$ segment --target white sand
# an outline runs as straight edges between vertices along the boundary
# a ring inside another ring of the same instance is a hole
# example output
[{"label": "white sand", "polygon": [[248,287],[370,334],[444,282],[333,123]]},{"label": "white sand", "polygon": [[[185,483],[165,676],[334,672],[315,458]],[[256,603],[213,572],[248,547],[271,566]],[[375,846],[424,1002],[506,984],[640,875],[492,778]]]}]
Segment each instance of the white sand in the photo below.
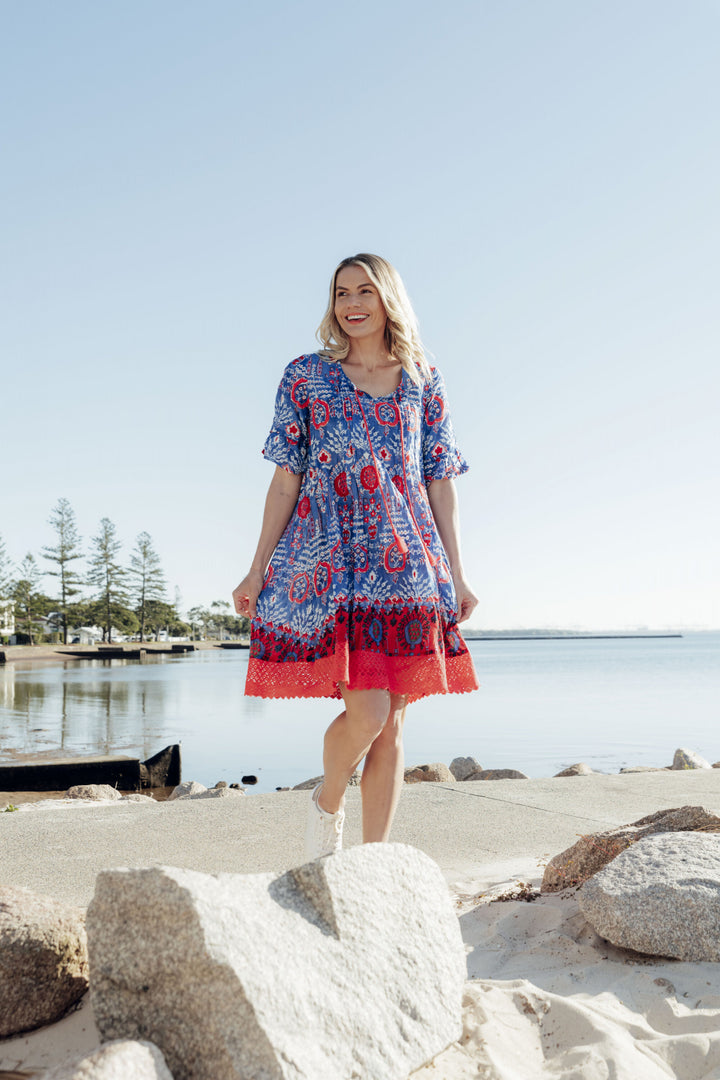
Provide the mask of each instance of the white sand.
[{"label": "white sand", "polygon": [[[573,893],[547,896],[534,901],[490,902],[491,897],[518,886],[511,880],[478,897],[508,864],[495,864],[465,878],[454,890],[462,932],[468,949],[468,981],[465,998],[463,1039],[413,1075],[413,1080],[641,1080],[720,1080],[720,963],[693,964],[645,957],[609,946],[587,926]],[[83,1007],[56,1025],[0,1043],[0,1070],[45,1068],[98,1045],[99,1039],[86,998]],[[513,863],[520,880],[538,883],[538,867],[527,861],[524,872]]]},{"label": "white sand", "polygon": [[[486,896],[476,905],[466,897],[461,903],[460,924],[469,951],[463,1039],[413,1075],[413,1080],[533,1080],[539,1078],[566,1080],[720,1080],[720,964],[682,962],[648,957],[616,948],[599,938],[585,922],[573,893],[546,896],[534,901],[489,902]],[[506,892],[513,883],[509,881],[495,892]]]}]

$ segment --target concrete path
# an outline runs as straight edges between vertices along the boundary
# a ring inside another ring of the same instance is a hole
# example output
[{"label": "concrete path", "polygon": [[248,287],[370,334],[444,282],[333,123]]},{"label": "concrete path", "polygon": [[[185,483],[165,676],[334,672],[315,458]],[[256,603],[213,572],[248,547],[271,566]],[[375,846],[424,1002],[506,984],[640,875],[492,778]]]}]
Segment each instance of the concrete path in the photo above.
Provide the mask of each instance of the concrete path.
[{"label": "concrete path", "polygon": [[[58,805],[0,814],[0,883],[24,886],[69,902],[86,905],[92,896],[97,871],[114,866],[178,865],[209,873],[281,871],[300,863],[309,792],[285,792],[186,802]],[[392,839],[419,847],[437,861],[450,883],[471,882],[484,887],[517,875],[538,879],[545,860],[574,843],[579,835],[628,823],[659,809],[698,804],[720,815],[720,769],[530,780],[407,785],[402,794]],[[346,844],[360,843],[360,790],[348,789]]]}]

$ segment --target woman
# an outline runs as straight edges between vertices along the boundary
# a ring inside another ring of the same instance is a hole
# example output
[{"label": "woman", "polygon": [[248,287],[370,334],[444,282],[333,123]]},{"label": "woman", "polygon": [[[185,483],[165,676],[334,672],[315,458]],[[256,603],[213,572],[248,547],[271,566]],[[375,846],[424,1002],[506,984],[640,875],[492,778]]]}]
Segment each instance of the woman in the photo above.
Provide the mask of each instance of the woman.
[{"label": "woman", "polygon": [[277,465],[267,495],[260,539],[250,571],[233,593],[236,611],[252,618],[250,657],[245,694],[264,697],[342,697],[345,707],[324,736],[324,781],[312,792],[306,841],[308,860],[341,848],[344,795],[348,779],[362,760],[363,842],[387,841],[403,780],[402,727],[408,702],[430,694],[476,690],[476,674],[456,622],[467,619],[478,602],[462,570],[454,478],[468,469],[456,446],[442,379],[425,358],[412,308],[399,275],[385,259],[364,253],[342,261],[333,275],[328,307],[318,332],[324,350],[293,360],[285,370],[276,399],[274,422],[262,453]]}]

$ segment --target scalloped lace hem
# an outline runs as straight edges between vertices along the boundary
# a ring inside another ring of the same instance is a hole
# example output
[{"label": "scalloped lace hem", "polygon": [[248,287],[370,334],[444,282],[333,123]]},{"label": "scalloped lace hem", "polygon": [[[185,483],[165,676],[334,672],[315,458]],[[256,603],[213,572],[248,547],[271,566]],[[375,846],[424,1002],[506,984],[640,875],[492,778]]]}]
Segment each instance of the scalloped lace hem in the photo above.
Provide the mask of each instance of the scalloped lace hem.
[{"label": "scalloped lace hem", "polygon": [[407,695],[409,702],[437,694],[468,693],[478,689],[479,685],[469,651],[451,657],[441,653],[408,657],[392,657],[381,653],[343,648],[332,655],[315,661],[290,661],[281,663],[254,658],[249,659],[245,695],[266,698],[341,698],[338,683],[346,683],[349,689],[385,689],[392,693]]}]

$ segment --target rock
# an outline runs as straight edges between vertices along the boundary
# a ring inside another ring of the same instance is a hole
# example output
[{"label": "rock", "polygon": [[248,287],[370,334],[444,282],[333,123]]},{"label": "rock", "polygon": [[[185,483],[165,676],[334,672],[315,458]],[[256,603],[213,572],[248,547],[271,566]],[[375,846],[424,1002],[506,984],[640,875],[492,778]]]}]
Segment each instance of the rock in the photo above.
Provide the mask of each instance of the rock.
[{"label": "rock", "polygon": [[620,774],[643,773],[648,772],[667,771],[666,767],[654,766],[634,766],[632,767],[623,767],[619,770]]},{"label": "rock", "polygon": [[481,770],[466,777],[467,781],[515,779],[519,780],[524,779],[530,779],[527,775],[519,771],[510,769],[490,769],[488,770]]},{"label": "rock", "polygon": [[[291,790],[312,790],[323,781],[324,777],[325,776],[322,775],[312,778],[294,786]],[[355,771],[350,778],[348,782],[348,786],[359,786],[360,784],[362,775],[360,771]]]},{"label": "rock", "polygon": [[104,1044],[88,1055],[76,1058],[42,1073],[38,1080],[173,1080],[161,1051],[151,1043],[146,1041],[115,1040]]},{"label": "rock", "polygon": [[194,781],[185,781],[176,786],[166,801],[171,801],[204,792],[208,790],[204,785]]},{"label": "rock", "polygon": [[463,781],[474,772],[482,771],[482,767],[478,761],[473,757],[456,757],[450,764],[449,769],[457,781]]},{"label": "rock", "polygon": [[291,790],[290,787],[286,786],[282,786],[280,787],[276,787],[275,790],[277,792],[282,792]]},{"label": "rock", "polygon": [[129,793],[122,796],[120,801],[127,802],[134,802],[153,803],[157,801],[152,796],[144,795],[140,793]]},{"label": "rock", "polygon": [[712,764],[712,768],[715,769],[720,768],[720,761],[717,762]]},{"label": "rock", "polygon": [[405,783],[428,782],[455,782],[455,777],[448,767],[443,763],[433,763],[405,769],[404,777]]},{"label": "rock", "polygon": [[31,890],[3,885],[0,889],[0,1039],[58,1021],[83,995],[88,987],[88,958],[83,910],[34,894]]},{"label": "rock", "polygon": [[69,799],[78,799],[96,801],[119,801],[122,797],[120,792],[112,786],[105,784],[92,784],[88,785],[76,785],[69,788],[64,796]]},{"label": "rock", "polygon": [[224,780],[220,780],[214,785],[215,789],[225,788],[228,787],[228,783]]},{"label": "rock", "polygon": [[608,866],[583,885],[577,898],[586,919],[599,935],[617,946],[648,954],[693,962],[720,961],[720,837],[707,834],[677,832],[646,837],[622,853]]},{"label": "rock", "polygon": [[687,749],[679,748],[675,752],[671,769],[676,770],[701,769],[709,769],[712,767],[708,761],[695,752]]},{"label": "rock", "polygon": [[554,777],[566,777],[582,775],[590,775],[594,772],[585,762],[581,762],[572,765],[557,773]]},{"label": "rock", "polygon": [[181,801],[191,801],[208,799],[227,798],[233,798],[245,796],[245,791],[241,788],[236,789],[228,787],[219,788],[215,787],[213,788],[204,790],[199,792],[181,796]]},{"label": "rock", "polygon": [[242,775],[242,783],[252,787],[258,783],[258,779],[256,775],[252,774]]},{"label": "rock", "polygon": [[95,1020],[103,1038],[151,1039],[162,1051],[176,1080],[327,1078],[357,1077],[402,1080],[460,1036],[461,1000],[466,973],[465,952],[457,920],[440,870],[424,853],[405,845],[387,843],[357,846],[282,874],[210,875],[168,867],[101,871],[87,916],[92,978],[91,997]]},{"label": "rock", "polygon": [[720,818],[701,807],[686,806],[678,808],[666,809],[640,819],[634,823],[603,832],[585,835],[575,844],[551,859],[545,869],[541,892],[556,892],[585,882],[631,845],[646,836],[661,833],[684,831],[720,831]]}]

